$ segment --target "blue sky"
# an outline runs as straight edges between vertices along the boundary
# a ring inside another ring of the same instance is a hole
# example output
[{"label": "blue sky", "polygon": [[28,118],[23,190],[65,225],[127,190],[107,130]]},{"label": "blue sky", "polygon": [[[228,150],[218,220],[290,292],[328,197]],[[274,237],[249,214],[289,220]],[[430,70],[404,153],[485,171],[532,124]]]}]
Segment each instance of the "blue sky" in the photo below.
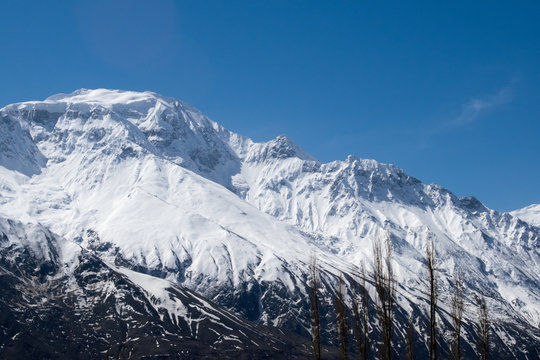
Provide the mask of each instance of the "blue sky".
[{"label": "blue sky", "polygon": [[0,106],[19,101],[42,99],[54,93],[100,87],[152,91],[187,101],[227,128],[262,142],[284,133],[322,162],[343,159],[349,154],[395,164],[426,183],[437,182],[461,196],[474,195],[493,209],[507,211],[540,201],[540,2],[450,1],[387,2],[343,1],[28,1],[5,0],[0,3]]}]

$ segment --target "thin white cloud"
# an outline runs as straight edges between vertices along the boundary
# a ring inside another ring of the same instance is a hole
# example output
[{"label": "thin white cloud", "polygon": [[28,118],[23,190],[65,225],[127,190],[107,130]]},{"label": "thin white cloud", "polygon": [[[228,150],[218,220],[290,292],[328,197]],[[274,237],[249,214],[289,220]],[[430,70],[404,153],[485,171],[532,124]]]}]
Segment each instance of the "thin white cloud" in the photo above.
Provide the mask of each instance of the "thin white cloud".
[{"label": "thin white cloud", "polygon": [[483,115],[492,109],[509,102],[512,94],[512,84],[499,90],[496,94],[483,98],[473,98],[462,106],[462,110],[459,116],[451,121],[448,125],[459,126],[466,125],[474,122]]},{"label": "thin white cloud", "polygon": [[488,96],[472,98],[461,106],[461,111],[457,116],[441,118],[433,123],[433,127],[424,127],[423,132],[424,136],[422,138],[424,142],[419,142],[418,145],[423,148],[430,146],[426,141],[449,131],[472,124],[478,121],[488,113],[494,110],[498,107],[508,103],[512,100],[515,84],[519,81],[519,77],[514,77],[505,87],[501,88],[493,94]]}]

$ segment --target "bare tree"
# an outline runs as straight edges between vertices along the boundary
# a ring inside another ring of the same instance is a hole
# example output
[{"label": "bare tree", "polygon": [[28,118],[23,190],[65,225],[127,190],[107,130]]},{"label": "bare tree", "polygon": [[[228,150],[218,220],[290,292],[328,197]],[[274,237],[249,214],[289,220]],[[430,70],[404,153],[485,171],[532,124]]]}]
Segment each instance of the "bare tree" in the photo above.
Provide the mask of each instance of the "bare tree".
[{"label": "bare tree", "polygon": [[382,241],[379,239],[373,241],[373,256],[374,260],[373,271],[373,277],[378,300],[376,304],[378,317],[382,328],[382,341],[380,351],[381,359],[391,360],[392,356],[392,336],[394,316],[394,312],[395,292],[396,282],[392,264],[392,245],[390,236],[387,232],[385,239],[385,253],[383,258],[383,252]]},{"label": "bare tree", "polygon": [[414,360],[414,324],[412,314],[409,316],[405,337],[406,335],[405,341],[406,339],[406,359],[409,360]]},{"label": "bare tree", "polygon": [[319,285],[319,280],[317,260],[316,255],[313,254],[311,258],[310,269],[310,278],[309,282],[310,290],[310,299],[311,321],[312,345],[313,355],[315,360],[321,360],[321,350],[320,327],[319,297],[318,293]]},{"label": "bare tree", "polygon": [[436,316],[437,312],[438,284],[435,272],[437,264],[436,261],[436,256],[433,241],[429,240],[427,243],[426,254],[426,264],[428,269],[430,290],[430,356],[430,360],[437,360],[437,321]]},{"label": "bare tree", "polygon": [[488,360],[489,356],[490,344],[490,327],[488,311],[485,298],[481,297],[478,301],[478,332],[477,347],[478,355],[479,359],[484,360]]},{"label": "bare tree", "polygon": [[455,277],[454,284],[455,282],[454,288],[451,299],[451,316],[453,328],[451,343],[451,355],[453,360],[461,360],[462,356],[461,349],[461,331],[464,307],[464,286],[463,281],[461,275],[457,274]]},{"label": "bare tree", "polygon": [[344,360],[348,359],[348,330],[346,314],[345,306],[344,293],[344,284],[342,276],[340,276],[338,286],[336,290],[335,297],[336,310],[337,318],[336,316],[339,348],[340,359]]},{"label": "bare tree", "polygon": [[[368,296],[366,288],[366,275],[364,262],[363,264],[362,262],[360,270],[360,286],[356,281],[354,285],[353,305],[353,309],[355,320],[355,327],[354,327],[358,353],[361,360],[367,360],[369,352],[369,345],[368,328],[369,324],[368,303]],[[357,300],[359,296],[360,301]]]},{"label": "bare tree", "polygon": [[354,332],[357,348],[358,353],[360,359],[364,359],[364,335],[361,322],[362,322],[360,305],[358,299],[360,290],[359,289],[359,285],[356,281],[353,284],[353,290],[352,303],[354,319]]}]

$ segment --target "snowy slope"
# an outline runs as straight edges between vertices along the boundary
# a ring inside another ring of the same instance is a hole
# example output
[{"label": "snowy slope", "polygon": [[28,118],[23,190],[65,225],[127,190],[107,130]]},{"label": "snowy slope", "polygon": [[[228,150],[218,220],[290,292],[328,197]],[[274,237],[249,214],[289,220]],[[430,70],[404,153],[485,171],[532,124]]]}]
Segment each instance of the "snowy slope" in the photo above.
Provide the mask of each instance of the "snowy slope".
[{"label": "snowy slope", "polygon": [[540,227],[540,204],[533,204],[529,206],[510,212],[514,216],[535,226]]},{"label": "snowy slope", "polygon": [[456,272],[463,274],[468,285],[468,322],[474,321],[474,296],[486,295],[500,330],[497,334],[507,356],[532,351],[540,341],[540,262],[539,249],[540,229],[509,215],[490,210],[474,198],[459,198],[437,185],[424,185],[397,167],[350,156],[346,160],[323,164],[308,155],[284,135],[265,143],[257,143],[224,129],[187,104],[151,93],[83,89],[71,94],[58,94],[44,101],[14,104],[0,110],[0,214],[26,222],[38,223],[93,252],[108,263],[166,278],[200,293],[250,319],[306,333],[308,310],[306,293],[307,265],[313,252],[320,258],[325,301],[331,304],[331,291],[340,272],[355,277],[362,261],[370,267],[372,242],[388,232],[393,242],[401,296],[398,303],[402,310],[415,309],[425,317],[426,306],[424,256],[427,239],[434,240],[440,263],[441,286],[447,291]]},{"label": "snowy slope", "polygon": [[[265,327],[250,323],[219,307],[198,295],[172,282],[106,263],[74,243],[56,236],[41,226],[0,218],[0,332],[0,358],[79,358],[100,359],[104,357],[115,358],[158,356],[165,358],[212,358],[218,356],[222,358],[246,358],[271,356],[278,351],[296,345],[303,339]],[[305,358],[306,348],[296,346],[291,356]]]}]

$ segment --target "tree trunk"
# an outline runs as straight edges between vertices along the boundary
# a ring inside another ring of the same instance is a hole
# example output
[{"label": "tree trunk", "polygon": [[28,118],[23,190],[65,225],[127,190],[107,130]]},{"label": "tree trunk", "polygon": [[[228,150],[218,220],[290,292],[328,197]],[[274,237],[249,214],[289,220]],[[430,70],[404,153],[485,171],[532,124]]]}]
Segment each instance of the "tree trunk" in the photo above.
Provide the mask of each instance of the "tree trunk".
[{"label": "tree trunk", "polygon": [[[364,265],[362,262],[360,270],[360,279],[361,285],[355,282],[355,286],[353,300],[353,308],[355,320],[355,334],[357,345],[357,350],[359,355],[359,359],[364,360],[368,360],[369,348],[369,344],[368,329],[369,325],[368,302],[368,297],[366,287],[366,274]],[[361,301],[357,301],[359,297]]]},{"label": "tree trunk", "polygon": [[373,256],[374,260],[373,271],[373,276],[378,299],[377,304],[377,312],[382,329],[382,339],[380,351],[380,355],[382,359],[391,360],[392,356],[392,336],[394,316],[394,312],[395,290],[396,282],[392,264],[392,245],[390,235],[386,233],[385,244],[385,253],[383,258],[382,242],[378,240],[373,241]]},{"label": "tree trunk", "polygon": [[451,350],[451,355],[453,360],[462,360],[461,347],[461,341],[460,337],[464,307],[464,288],[463,281],[460,275],[456,275],[454,282],[455,283],[451,301],[451,315],[453,328]]},{"label": "tree trunk", "polygon": [[437,280],[435,272],[436,270],[436,256],[433,241],[427,241],[426,261],[428,269],[429,276],[430,292],[430,360],[438,360],[437,351],[437,322],[436,318],[437,310],[438,288]]},{"label": "tree trunk", "polygon": [[317,261],[316,256],[312,255],[310,267],[310,299],[311,321],[312,344],[313,356],[315,360],[321,360],[321,351],[320,328],[320,323],[319,300],[318,293],[319,283]]},{"label": "tree trunk", "polygon": [[348,360],[348,331],[347,320],[345,310],[344,291],[344,287],[343,278],[340,276],[338,287],[337,287],[335,296],[337,328],[339,348],[340,359],[344,360]]},{"label": "tree trunk", "polygon": [[479,359],[484,360],[488,360],[489,356],[490,344],[490,328],[489,319],[487,305],[484,297],[479,299],[478,306],[478,345],[477,343],[478,351],[478,355]]}]

